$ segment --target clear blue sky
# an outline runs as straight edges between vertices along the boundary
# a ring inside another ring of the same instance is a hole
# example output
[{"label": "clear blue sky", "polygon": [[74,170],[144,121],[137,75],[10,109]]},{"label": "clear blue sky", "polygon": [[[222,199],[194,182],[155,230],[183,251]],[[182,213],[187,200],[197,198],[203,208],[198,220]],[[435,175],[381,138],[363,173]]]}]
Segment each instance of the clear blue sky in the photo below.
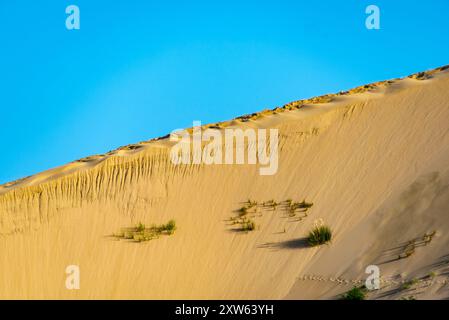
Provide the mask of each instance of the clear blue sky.
[{"label": "clear blue sky", "polygon": [[[36,173],[93,154],[104,153],[117,147],[163,135],[177,128],[191,126],[193,119],[209,123],[284,104],[290,101],[345,89],[369,82],[407,75],[414,72],[449,64],[449,0],[409,1],[402,0],[286,1],[192,1],[73,0],[9,1],[1,0],[0,5],[0,183]],[[65,7],[71,4],[79,5],[81,13],[81,30],[69,31],[65,28]],[[378,5],[381,11],[381,30],[366,30],[365,25],[365,7],[370,4]]]}]

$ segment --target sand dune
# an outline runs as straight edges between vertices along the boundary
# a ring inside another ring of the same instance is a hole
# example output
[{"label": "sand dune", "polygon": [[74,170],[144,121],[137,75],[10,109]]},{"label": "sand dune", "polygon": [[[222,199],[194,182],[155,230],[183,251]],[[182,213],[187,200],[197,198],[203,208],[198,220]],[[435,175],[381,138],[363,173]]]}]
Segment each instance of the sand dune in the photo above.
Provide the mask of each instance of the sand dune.
[{"label": "sand dune", "polygon": [[[449,248],[449,71],[445,67],[409,77],[367,85],[349,91],[291,103],[285,106],[212,125],[219,128],[230,127],[279,128],[279,170],[274,176],[261,176],[256,165],[173,165],[168,157],[172,143],[166,137],[124,147],[112,152],[83,159],[0,187],[0,298],[77,299],[85,298],[238,299],[333,299],[365,279],[365,266],[373,264],[380,266],[383,289],[368,294],[371,299],[428,298],[448,298]],[[275,211],[260,207],[254,217],[258,229],[247,233],[236,231],[229,220],[248,198],[259,203],[273,199],[277,201],[306,199],[314,204],[305,218],[288,217],[280,206]],[[140,243],[118,240],[110,235],[121,229],[142,222],[148,225],[164,223],[175,218],[178,228],[174,235]],[[317,219],[322,219],[335,231],[332,244],[310,248],[302,241]],[[65,268],[72,264],[79,265],[81,273],[81,290],[67,290]],[[407,251],[414,251],[407,257],[398,258]],[[431,233],[431,242],[422,240]],[[411,286],[403,285],[416,278]]]}]

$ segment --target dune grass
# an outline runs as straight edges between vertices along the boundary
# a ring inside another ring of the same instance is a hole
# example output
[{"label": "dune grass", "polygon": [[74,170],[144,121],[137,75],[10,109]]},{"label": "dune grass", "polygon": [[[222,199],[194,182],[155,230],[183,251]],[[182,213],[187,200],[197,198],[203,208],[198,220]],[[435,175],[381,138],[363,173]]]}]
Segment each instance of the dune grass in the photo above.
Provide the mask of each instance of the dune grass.
[{"label": "dune grass", "polygon": [[159,238],[162,235],[173,235],[176,229],[176,224],[175,220],[169,220],[166,224],[156,225],[152,225],[151,227],[147,228],[144,224],[140,222],[134,227],[128,228],[124,228],[118,233],[112,236],[118,239],[122,239],[133,240],[137,242],[141,242],[148,241]]},{"label": "dune grass", "polygon": [[309,209],[313,206],[313,203],[309,203],[304,200],[301,202],[295,202],[290,199],[289,199],[285,201],[285,207],[289,215],[289,217],[294,217],[299,213],[303,215],[300,217],[300,221],[303,218],[307,217],[307,213]]},{"label": "dune grass", "polygon": [[310,246],[316,246],[326,244],[330,242],[332,238],[332,233],[331,228],[325,225],[315,225],[315,226],[309,233],[308,238],[307,236],[307,241]]},{"label": "dune grass", "polygon": [[245,221],[241,224],[241,231],[248,232],[248,231],[252,231],[256,229],[256,225],[254,221],[250,219],[249,219]]},{"label": "dune grass", "polygon": [[[256,223],[252,219],[262,216],[263,212],[269,211],[276,212],[279,207],[288,214],[288,217],[296,217],[298,222],[307,216],[307,212],[313,205],[313,203],[309,203],[304,200],[300,202],[296,202],[290,199],[278,202],[273,199],[265,201],[259,202],[249,199],[243,203],[245,205],[234,211],[237,215],[229,218],[231,225],[239,225],[238,231],[249,232],[257,229]],[[285,227],[284,232],[285,234]]]},{"label": "dune grass", "polygon": [[411,256],[415,253],[416,248],[430,244],[433,238],[436,234],[436,231],[433,231],[429,233],[426,233],[421,237],[416,238],[409,241],[408,242],[402,249],[402,250],[398,255],[398,259],[402,259],[407,258]]},{"label": "dune grass", "polygon": [[176,229],[176,222],[174,220],[170,220],[167,224],[161,226],[160,228],[161,232],[165,232],[170,235],[173,234]]},{"label": "dune grass", "polygon": [[407,290],[411,288],[415,285],[419,283],[419,280],[416,278],[414,278],[406,282],[402,285],[402,289]]},{"label": "dune grass", "polygon": [[344,300],[365,300],[366,298],[366,289],[363,285],[362,287],[354,287],[350,290],[344,294],[342,295],[341,299]]}]

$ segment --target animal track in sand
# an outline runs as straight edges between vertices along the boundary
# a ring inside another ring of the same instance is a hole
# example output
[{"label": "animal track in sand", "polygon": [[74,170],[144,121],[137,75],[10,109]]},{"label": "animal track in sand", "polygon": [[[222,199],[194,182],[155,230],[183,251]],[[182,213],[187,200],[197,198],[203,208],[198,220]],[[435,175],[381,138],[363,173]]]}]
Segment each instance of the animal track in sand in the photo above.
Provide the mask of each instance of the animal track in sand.
[{"label": "animal track in sand", "polygon": [[[305,281],[322,281],[336,283],[340,285],[352,284],[356,285],[365,283],[365,279],[349,279],[338,277],[326,276],[314,274],[309,274],[307,275],[298,276],[296,280]],[[379,282],[385,286],[398,285],[407,284],[410,280],[403,279],[399,281],[390,279],[381,278]],[[421,279],[417,279],[417,283],[434,283],[444,285],[449,284],[449,277],[445,277],[445,279],[440,279],[438,280],[426,278]]]}]

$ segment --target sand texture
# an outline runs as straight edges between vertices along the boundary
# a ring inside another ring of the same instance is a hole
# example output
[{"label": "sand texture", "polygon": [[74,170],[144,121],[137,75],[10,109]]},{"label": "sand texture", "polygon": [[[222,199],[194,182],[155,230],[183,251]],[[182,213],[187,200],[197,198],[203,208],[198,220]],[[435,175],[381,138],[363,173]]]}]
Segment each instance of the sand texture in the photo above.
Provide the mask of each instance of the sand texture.
[{"label": "sand texture", "polygon": [[[382,289],[369,294],[371,299],[430,298],[449,298],[449,108],[449,72],[446,67],[402,79],[381,82],[332,95],[294,102],[283,107],[216,124],[217,128],[277,128],[279,132],[279,170],[274,176],[260,176],[258,165],[173,165],[168,157],[172,143],[166,138],[155,139],[77,161],[0,187],[0,298],[39,299],[226,299],[334,299],[365,278],[365,267],[374,263],[381,268]],[[175,234],[144,242],[118,240],[110,235],[140,222],[147,225],[165,223],[171,219],[176,220],[177,228]],[[308,247],[304,238],[319,218],[333,229],[334,238],[330,244],[318,247]],[[230,220],[248,199],[258,203],[252,217],[258,227],[252,232],[241,232]],[[278,202],[288,200],[314,202],[306,215],[289,216],[281,204],[275,209],[262,204],[272,199]],[[65,267],[74,264],[80,266],[81,284],[80,290],[67,290]],[[412,286],[403,286],[414,278]]]}]

